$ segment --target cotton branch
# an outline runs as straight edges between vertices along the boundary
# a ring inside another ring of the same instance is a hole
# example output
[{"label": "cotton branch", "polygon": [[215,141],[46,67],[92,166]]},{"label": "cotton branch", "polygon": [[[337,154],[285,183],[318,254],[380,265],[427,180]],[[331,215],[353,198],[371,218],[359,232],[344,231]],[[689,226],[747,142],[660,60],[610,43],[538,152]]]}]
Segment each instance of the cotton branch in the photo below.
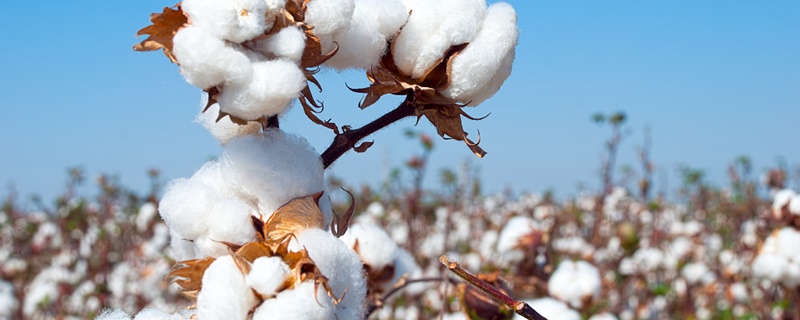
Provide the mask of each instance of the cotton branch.
[{"label": "cotton branch", "polygon": [[546,318],[537,312],[525,302],[517,300],[501,292],[484,281],[481,280],[461,267],[456,261],[449,261],[445,254],[439,257],[439,261],[451,271],[478,289],[482,292],[496,301],[510,308],[517,314],[527,319],[534,320],[548,320]]},{"label": "cotton branch", "polygon": [[366,137],[387,126],[404,118],[414,115],[415,108],[413,104],[407,99],[398,106],[398,107],[375,120],[367,124],[360,128],[356,129],[345,130],[336,136],[330,146],[323,152],[321,156],[324,168],[328,168],[335,161],[348,151],[357,147],[357,143]]}]

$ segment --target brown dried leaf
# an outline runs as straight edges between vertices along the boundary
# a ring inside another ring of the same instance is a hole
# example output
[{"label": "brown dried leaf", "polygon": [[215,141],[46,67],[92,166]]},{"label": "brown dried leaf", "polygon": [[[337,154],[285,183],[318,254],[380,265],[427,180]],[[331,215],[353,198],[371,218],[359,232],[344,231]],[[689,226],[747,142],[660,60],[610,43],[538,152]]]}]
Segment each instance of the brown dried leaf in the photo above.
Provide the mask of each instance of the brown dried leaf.
[{"label": "brown dried leaf", "polygon": [[313,32],[313,28],[307,28],[304,32],[306,36],[306,44],[301,61],[301,68],[313,68],[321,65],[334,56],[338,52],[339,48],[338,44],[334,43],[336,46],[331,52],[323,54],[320,40]]},{"label": "brown dried leaf", "polygon": [[374,141],[370,141],[368,142],[364,142],[358,145],[353,147],[354,148],[352,149],[358,153],[363,153],[367,151],[374,143]]},{"label": "brown dried leaf", "polygon": [[451,138],[460,141],[464,141],[473,153],[481,159],[487,153],[475,143],[467,138],[467,134],[463,131],[463,127],[461,119],[462,111],[459,105],[452,104],[450,105],[436,105],[418,106],[416,113],[418,119],[424,115],[437,129],[437,133],[445,139]]},{"label": "brown dried leaf", "polygon": [[293,199],[276,210],[269,219],[265,222],[264,229],[265,234],[268,239],[283,239],[291,234],[296,235],[309,228],[321,228],[323,224],[323,218],[318,204],[323,192],[319,192],[314,194]]},{"label": "brown dried leaf", "polygon": [[417,79],[421,86],[432,88],[436,90],[444,90],[449,84],[449,78],[451,74],[452,67],[451,67],[453,58],[456,56],[467,47],[468,43],[451,46],[445,53],[442,58],[438,61],[419,79]]},{"label": "brown dried leaf", "polygon": [[[345,234],[349,226],[349,222],[353,215],[355,210],[355,200],[353,194],[349,191],[343,188],[342,189],[347,192],[351,199],[351,203],[349,207],[346,212],[342,216],[333,211],[333,221],[331,225],[331,231],[336,237],[340,237]],[[356,241],[354,250],[358,253],[358,241]],[[356,149],[357,152],[362,152],[364,151],[359,151]]]},{"label": "brown dried leaf", "polygon": [[138,51],[152,51],[162,49],[165,55],[169,58],[171,62],[176,63],[176,60],[172,52],[173,44],[173,38],[176,33],[187,24],[188,19],[181,9],[180,3],[173,8],[165,7],[162,13],[152,13],[150,19],[153,24],[142,29],[137,32],[137,36],[148,35],[145,40],[133,46],[133,50]]},{"label": "brown dried leaf", "polygon": [[209,258],[183,261],[176,265],[176,268],[168,274],[167,278],[173,278],[172,281],[181,287],[181,294],[192,300],[196,299],[196,295],[202,287],[202,278],[205,271],[215,259],[210,257]]}]

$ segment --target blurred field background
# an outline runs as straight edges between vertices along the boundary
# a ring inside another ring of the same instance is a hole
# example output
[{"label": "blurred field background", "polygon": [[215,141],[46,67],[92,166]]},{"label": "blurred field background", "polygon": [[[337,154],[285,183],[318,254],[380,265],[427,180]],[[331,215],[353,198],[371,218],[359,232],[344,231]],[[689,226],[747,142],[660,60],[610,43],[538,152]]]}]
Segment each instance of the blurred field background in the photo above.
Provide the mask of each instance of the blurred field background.
[{"label": "blurred field background", "polygon": [[[796,214],[781,205],[774,209],[774,195],[783,188],[800,190],[800,175],[797,121],[800,117],[800,3],[793,1],[748,2],[590,3],[580,4],[510,1],[518,10],[521,35],[514,71],[500,93],[472,112],[475,116],[492,113],[486,120],[465,124],[471,135],[479,130],[489,156],[478,161],[460,143],[439,140],[432,127],[407,121],[374,135],[375,145],[367,154],[347,154],[328,172],[330,191],[342,187],[354,193],[359,218],[379,223],[403,246],[411,249],[423,270],[439,270],[438,256],[444,252],[473,272],[499,272],[520,299],[551,297],[547,282],[560,262],[572,259],[589,261],[601,271],[601,293],[574,307],[585,318],[607,311],[622,319],[800,319],[800,290],[778,278],[770,280],[753,264],[767,237],[784,227],[797,226]],[[163,279],[175,262],[169,257],[167,231],[156,210],[161,187],[171,179],[189,176],[220,149],[211,136],[191,121],[199,109],[199,91],[187,85],[161,55],[132,52],[135,31],[147,24],[147,15],[171,4],[149,0],[136,2],[10,3],[0,14],[0,37],[11,45],[0,54],[4,117],[0,117],[0,177],[3,199],[0,214],[0,319],[89,319],[105,306],[136,312],[146,306],[173,309],[187,305]],[[359,95],[348,92],[343,84],[364,85],[363,74],[326,72],[321,78],[327,118],[361,125],[386,109],[357,110]],[[441,311],[460,312],[455,293],[430,292],[401,298],[375,316],[382,318],[436,318]],[[285,130],[301,134],[320,150],[330,142],[330,133],[309,123],[296,108],[282,119]],[[498,246],[501,233],[515,216],[536,220],[536,227],[509,247]],[[350,203],[342,190],[333,199],[344,208]],[[525,253],[520,261],[506,257],[514,249]],[[786,250],[800,254],[800,245]]]}]

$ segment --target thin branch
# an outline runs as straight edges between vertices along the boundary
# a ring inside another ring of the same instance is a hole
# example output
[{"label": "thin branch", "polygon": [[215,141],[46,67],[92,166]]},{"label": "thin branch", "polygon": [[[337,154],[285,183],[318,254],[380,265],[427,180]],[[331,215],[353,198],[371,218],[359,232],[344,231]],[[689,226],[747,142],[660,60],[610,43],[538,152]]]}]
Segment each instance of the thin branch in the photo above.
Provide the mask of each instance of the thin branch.
[{"label": "thin branch", "polygon": [[496,301],[505,305],[511,309],[517,314],[529,320],[547,320],[546,318],[537,312],[525,302],[517,300],[501,292],[484,281],[479,279],[475,276],[461,267],[457,262],[451,261],[443,254],[438,260],[451,271],[478,289],[482,292]]},{"label": "thin branch", "polygon": [[344,154],[355,147],[359,141],[379,130],[384,128],[393,123],[404,118],[414,115],[415,109],[413,104],[407,99],[396,108],[388,113],[358,129],[350,130],[346,130],[336,136],[330,146],[323,152],[321,156],[324,168],[328,168],[334,162]]},{"label": "thin branch", "polygon": [[384,301],[388,300],[391,296],[410,285],[415,283],[430,282],[438,282],[446,280],[454,281],[450,279],[443,276],[441,277],[431,277],[408,280],[405,277],[400,279],[393,287],[392,289],[383,295],[380,299],[376,301],[372,301],[367,308],[366,319],[376,310],[381,307]]}]

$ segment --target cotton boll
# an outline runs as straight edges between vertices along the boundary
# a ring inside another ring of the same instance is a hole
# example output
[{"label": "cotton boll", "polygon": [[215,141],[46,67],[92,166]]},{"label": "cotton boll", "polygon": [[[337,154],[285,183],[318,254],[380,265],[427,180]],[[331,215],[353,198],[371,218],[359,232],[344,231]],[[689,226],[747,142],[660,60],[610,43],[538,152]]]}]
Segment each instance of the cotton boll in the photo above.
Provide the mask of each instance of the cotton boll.
[{"label": "cotton boll", "polygon": [[486,5],[485,0],[444,0],[421,3],[414,8],[406,24],[395,41],[393,50],[395,63],[403,73],[416,79],[422,77],[435,63],[441,59],[446,50],[452,46],[467,43],[473,40],[481,26],[486,12]]},{"label": "cotton boll", "polygon": [[252,225],[251,214],[252,208],[247,204],[236,198],[230,198],[223,201],[217,202],[213,207],[209,216],[208,227],[208,232],[209,238],[215,241],[222,242],[222,241],[237,244],[243,244],[255,240],[255,231]]},{"label": "cotton boll", "polygon": [[207,89],[225,83],[238,83],[250,78],[252,72],[249,60],[245,54],[226,45],[225,43],[197,27],[187,26],[178,31],[173,38],[173,52],[180,67],[180,72],[187,82],[202,89]]},{"label": "cotton boll", "polygon": [[218,198],[216,192],[207,185],[192,179],[177,179],[172,181],[166,186],[164,195],[159,206],[159,211],[163,219],[167,224],[172,232],[178,236],[185,239],[192,240],[200,236],[206,232],[207,226],[205,222],[205,218],[213,204]]},{"label": "cotton boll", "polygon": [[311,0],[307,5],[307,10],[305,16],[305,22],[313,27],[314,34],[319,37],[329,36],[348,27],[354,11],[355,5],[353,0]]},{"label": "cotton boll", "polygon": [[774,195],[773,200],[772,209],[775,214],[780,218],[780,214],[779,214],[783,207],[789,205],[793,198],[795,197],[796,193],[793,189],[784,189],[779,191]]},{"label": "cotton boll", "polygon": [[380,58],[386,50],[388,37],[395,35],[406,19],[407,13],[403,5],[395,0],[355,0],[355,7],[349,27],[334,34],[332,40],[338,43],[339,51],[325,64],[338,69],[358,68],[367,69],[378,64]]},{"label": "cotton boll", "polygon": [[291,101],[299,96],[301,91],[306,85],[306,78],[302,70],[292,61],[280,59],[276,60],[259,61],[252,63],[252,77],[249,81],[242,83],[235,83],[231,85],[226,85],[219,98],[218,102],[224,112],[246,120],[256,120],[260,118],[277,115],[286,110]]},{"label": "cotton boll", "polygon": [[388,265],[393,264],[398,255],[398,247],[392,240],[388,234],[380,227],[374,224],[356,223],[348,228],[347,232],[340,238],[348,247],[355,248],[357,244],[358,253],[364,263],[370,266],[374,271],[378,272]]},{"label": "cotton boll", "polygon": [[536,229],[536,222],[527,217],[521,216],[515,216],[506,223],[501,232],[497,241],[497,250],[502,253],[514,249],[518,244],[520,238],[525,235]]},{"label": "cotton boll", "polygon": [[332,293],[338,298],[344,297],[342,301],[335,306],[335,314],[338,319],[361,319],[364,315],[364,302],[366,295],[366,283],[363,272],[363,265],[357,254],[329,232],[321,229],[309,229],[297,236],[297,242],[300,246],[305,247],[309,255],[324,276],[329,279],[328,283],[332,289]]},{"label": "cotton boll", "polygon": [[792,197],[788,208],[790,213],[794,215],[800,215],[800,195],[796,195]]},{"label": "cotton boll", "polygon": [[266,38],[254,42],[253,49],[271,59],[285,59],[293,62],[299,65],[301,61],[305,47],[306,37],[304,32],[298,27],[294,26],[290,26],[282,29],[277,33]]},{"label": "cotton boll", "polygon": [[705,264],[698,262],[692,262],[685,265],[681,271],[681,273],[688,283],[693,284],[701,284],[699,283],[707,284],[715,279],[715,275],[709,269]]},{"label": "cotton boll", "polygon": [[752,269],[754,276],[761,278],[768,279],[774,283],[779,283],[779,281],[783,276],[788,264],[786,260],[776,255],[762,253],[757,256],[752,265]]},{"label": "cotton boll", "polygon": [[601,279],[598,269],[592,265],[584,261],[563,261],[553,273],[548,281],[548,291],[550,295],[560,300],[568,303],[574,307],[581,308],[586,299],[599,297],[601,286]]},{"label": "cotton boll", "polygon": [[202,288],[197,299],[197,315],[199,319],[230,319],[235,320],[242,319],[246,319],[250,309],[256,305],[257,301],[252,291],[247,285],[244,277],[234,262],[231,256],[224,256],[215,260],[206,270],[202,278]]},{"label": "cotton boll", "polygon": [[239,43],[252,39],[264,33],[266,26],[265,16],[267,12],[267,2],[263,0],[242,0],[230,1],[208,0],[184,0],[181,7],[189,17],[192,24],[212,34],[217,38]]},{"label": "cotton boll", "polygon": [[473,106],[481,103],[496,93],[510,74],[515,55],[515,48],[518,38],[518,29],[516,25],[516,13],[512,6],[506,3],[496,3],[489,8],[480,31],[465,49],[452,60],[450,85],[441,93],[447,97]]},{"label": "cotton boll", "polygon": [[[200,112],[194,120],[199,123],[214,136],[220,144],[224,144],[236,137],[256,134],[260,132],[261,126],[259,122],[249,122],[245,125],[240,125],[233,122],[229,117],[225,117],[217,121],[219,117],[219,104],[214,103],[204,112]],[[205,106],[205,101],[202,105]]]},{"label": "cotton boll", "polygon": [[[310,195],[324,190],[323,171],[321,159],[304,138],[286,133],[278,129],[270,129],[259,136],[250,136],[237,138],[230,141],[224,146],[224,150],[221,160],[221,170],[228,186],[244,199],[252,199],[257,206],[258,212],[268,218],[276,209],[294,198]],[[323,220],[330,221],[330,217],[323,216]]]},{"label": "cotton boll", "polygon": [[123,311],[118,309],[105,309],[94,319],[97,320],[130,320],[131,318],[130,316]]},{"label": "cotton boll", "polygon": [[[316,288],[313,281],[307,281],[297,285],[293,290],[285,290],[279,293],[274,298],[265,300],[255,311],[252,318],[254,320],[268,320],[275,319],[278,314],[281,319],[305,319],[324,320],[347,319],[358,319],[338,317],[334,311],[336,307],[326,293],[323,287]],[[350,297],[350,292],[346,295]]]},{"label": "cotton boll", "polygon": [[246,281],[249,286],[264,296],[269,296],[275,294],[277,290],[283,283],[290,274],[290,270],[280,257],[258,257],[253,263],[250,272],[246,277]]}]

